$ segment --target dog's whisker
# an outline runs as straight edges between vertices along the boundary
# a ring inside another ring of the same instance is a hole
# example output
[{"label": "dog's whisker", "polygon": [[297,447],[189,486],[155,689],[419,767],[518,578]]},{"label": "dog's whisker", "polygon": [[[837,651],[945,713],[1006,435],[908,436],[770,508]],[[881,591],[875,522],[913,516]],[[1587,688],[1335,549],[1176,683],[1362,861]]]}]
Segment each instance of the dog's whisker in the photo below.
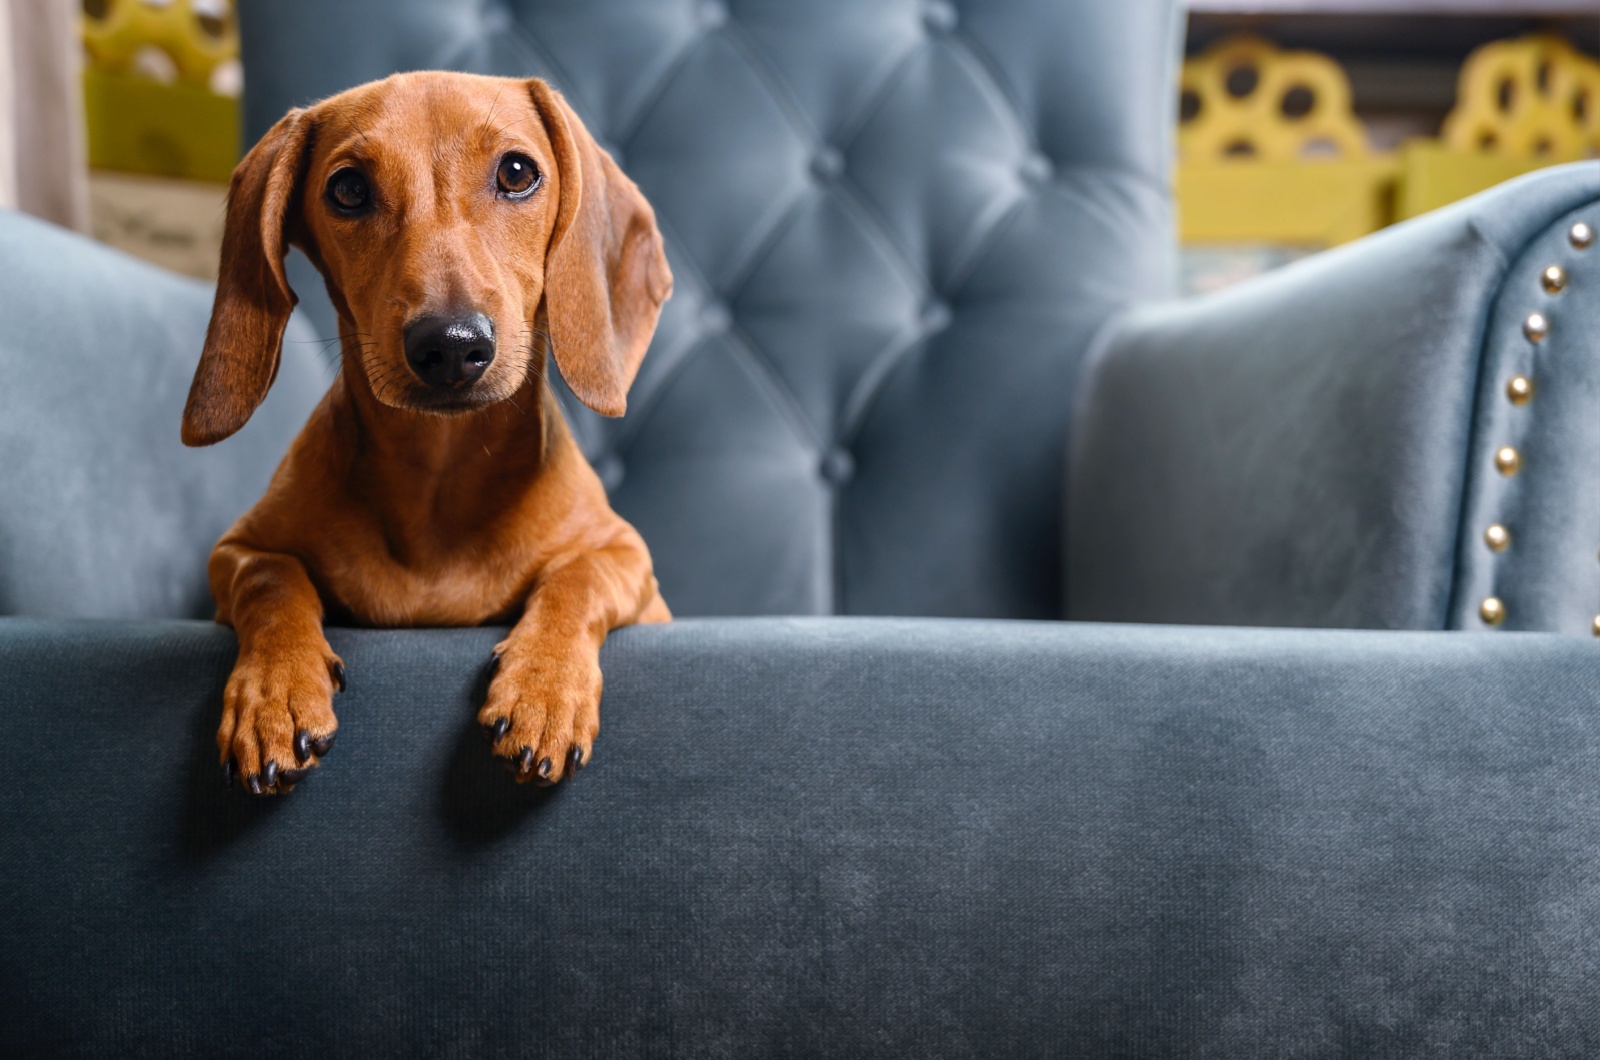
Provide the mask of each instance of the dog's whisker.
[{"label": "dog's whisker", "polygon": [[326,347],[340,341],[338,337],[327,339],[285,339],[285,343],[316,345]]},{"label": "dog's whisker", "polygon": [[479,132],[479,139],[482,140],[486,139],[489,126],[495,113],[498,108],[498,104],[503,96],[504,89],[502,88],[497,92],[491,107]]},{"label": "dog's whisker", "polygon": [[495,131],[494,136],[496,139],[505,132],[505,130],[510,128],[517,124],[519,124],[526,120],[526,116],[517,118],[513,121],[506,124]]}]

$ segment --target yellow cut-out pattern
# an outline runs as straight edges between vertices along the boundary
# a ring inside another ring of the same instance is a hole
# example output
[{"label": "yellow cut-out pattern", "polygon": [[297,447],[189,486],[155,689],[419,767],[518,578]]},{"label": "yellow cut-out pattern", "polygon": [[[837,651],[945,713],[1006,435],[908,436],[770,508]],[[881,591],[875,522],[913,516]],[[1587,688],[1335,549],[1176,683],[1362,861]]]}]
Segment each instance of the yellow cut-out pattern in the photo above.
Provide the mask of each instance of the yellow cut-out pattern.
[{"label": "yellow cut-out pattern", "polygon": [[1185,63],[1182,74],[1178,154],[1184,162],[1239,158],[1262,161],[1291,161],[1323,157],[1360,158],[1369,154],[1364,130],[1352,114],[1350,88],[1345,73],[1333,60],[1312,51],[1282,51],[1269,42],[1249,35],[1226,39]]},{"label": "yellow cut-out pattern", "polygon": [[1536,34],[1517,39],[1491,43],[1476,50],[1464,64],[1458,81],[1457,105],[1445,122],[1442,138],[1454,150],[1523,158],[1572,159],[1600,155],[1600,63],[1579,52],[1560,36]]},{"label": "yellow cut-out pattern", "polygon": [[217,67],[238,57],[238,36],[231,0],[82,0],[82,36],[91,68],[114,74],[146,73],[160,76],[165,67],[179,82],[209,88]]}]

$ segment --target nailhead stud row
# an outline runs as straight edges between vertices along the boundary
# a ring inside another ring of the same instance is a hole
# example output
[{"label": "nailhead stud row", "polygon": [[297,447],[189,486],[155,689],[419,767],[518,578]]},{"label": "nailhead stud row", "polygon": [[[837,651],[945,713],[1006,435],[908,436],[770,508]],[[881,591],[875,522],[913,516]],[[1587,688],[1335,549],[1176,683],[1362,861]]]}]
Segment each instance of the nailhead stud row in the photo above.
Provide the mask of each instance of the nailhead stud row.
[{"label": "nailhead stud row", "polygon": [[[1534,381],[1525,375],[1518,375],[1507,381],[1506,398],[1515,407],[1525,407],[1535,396]],[[1522,327],[1525,338],[1536,346],[1544,342],[1550,334],[1550,322],[1543,312],[1534,311],[1525,318]],[[1540,286],[1549,295],[1560,295],[1568,286],[1568,274],[1560,264],[1551,264],[1540,273]],[[1497,449],[1493,457],[1496,470],[1507,477],[1517,474],[1522,466],[1522,456],[1514,446],[1506,445]],[[1503,553],[1511,546],[1513,538],[1510,530],[1503,524],[1495,523],[1485,529],[1483,537],[1485,545],[1494,553]],[[1497,626],[1506,618],[1506,606],[1499,597],[1491,595],[1480,601],[1479,616],[1484,625]],[[1596,234],[1592,225],[1581,221],[1572,225],[1568,233],[1568,241],[1575,250],[1584,251],[1594,245]],[[1591,626],[1592,632],[1600,638],[1600,615],[1596,615]]]}]

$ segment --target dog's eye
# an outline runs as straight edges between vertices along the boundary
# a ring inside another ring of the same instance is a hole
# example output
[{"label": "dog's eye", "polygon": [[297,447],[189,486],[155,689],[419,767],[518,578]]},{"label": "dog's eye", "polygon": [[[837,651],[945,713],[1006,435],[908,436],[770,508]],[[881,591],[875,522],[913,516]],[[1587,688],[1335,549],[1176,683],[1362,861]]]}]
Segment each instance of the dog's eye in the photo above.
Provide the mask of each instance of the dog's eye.
[{"label": "dog's eye", "polygon": [[356,169],[347,167],[337,171],[329,179],[326,192],[329,202],[340,212],[350,214],[362,211],[369,205],[371,194],[369,183],[365,175]]},{"label": "dog's eye", "polygon": [[541,175],[535,163],[528,157],[519,153],[509,153],[500,160],[497,172],[497,183],[501,192],[512,197],[521,197],[530,193],[539,185]]}]

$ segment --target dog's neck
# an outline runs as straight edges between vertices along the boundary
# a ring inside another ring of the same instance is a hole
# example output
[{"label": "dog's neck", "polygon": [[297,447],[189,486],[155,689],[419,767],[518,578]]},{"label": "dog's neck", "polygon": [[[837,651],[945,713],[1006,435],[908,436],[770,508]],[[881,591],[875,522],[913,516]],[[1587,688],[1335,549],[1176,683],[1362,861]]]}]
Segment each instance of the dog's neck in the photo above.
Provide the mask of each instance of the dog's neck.
[{"label": "dog's neck", "polygon": [[557,401],[544,379],[545,355],[536,356],[520,389],[510,398],[471,412],[444,414],[392,407],[376,398],[356,352],[347,348],[344,363],[327,396],[334,427],[344,438],[355,478],[375,508],[381,510],[393,546],[400,552],[414,552],[406,540],[437,541],[459,516],[463,534],[479,528],[497,507],[510,508],[530,489],[567,434]]}]

